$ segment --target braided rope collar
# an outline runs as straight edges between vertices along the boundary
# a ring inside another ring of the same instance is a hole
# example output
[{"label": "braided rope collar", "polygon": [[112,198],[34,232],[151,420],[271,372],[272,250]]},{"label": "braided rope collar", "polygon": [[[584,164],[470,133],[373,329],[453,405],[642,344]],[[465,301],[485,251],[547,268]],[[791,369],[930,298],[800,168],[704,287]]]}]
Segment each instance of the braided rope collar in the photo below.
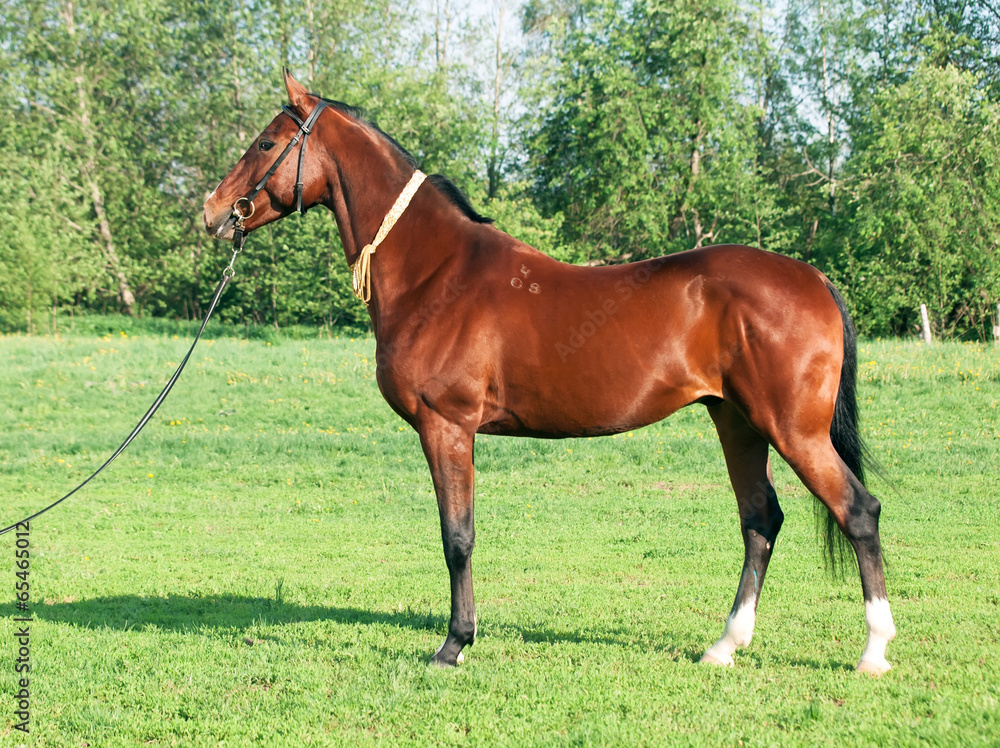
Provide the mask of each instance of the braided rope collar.
[{"label": "braided rope collar", "polygon": [[374,239],[371,243],[364,246],[357,260],[351,267],[353,278],[353,292],[367,307],[371,297],[371,257],[404,212],[408,206],[415,193],[427,176],[417,169],[383,220]]}]

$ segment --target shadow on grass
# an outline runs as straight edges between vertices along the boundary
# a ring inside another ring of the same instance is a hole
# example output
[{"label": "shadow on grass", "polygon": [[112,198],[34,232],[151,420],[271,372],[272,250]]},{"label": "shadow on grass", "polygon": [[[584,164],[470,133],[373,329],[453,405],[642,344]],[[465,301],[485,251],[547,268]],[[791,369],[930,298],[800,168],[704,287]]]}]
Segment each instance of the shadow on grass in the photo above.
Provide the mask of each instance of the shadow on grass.
[{"label": "shadow on grass", "polygon": [[817,671],[844,672],[851,672],[855,670],[854,665],[843,660],[830,658],[825,660],[813,657],[791,657],[787,659],[773,659],[765,656],[760,652],[749,652],[744,655],[751,666],[758,671],[764,671],[777,665],[798,669],[809,669]]},{"label": "shadow on grass", "polygon": [[856,670],[854,665],[846,661],[833,659],[821,660],[814,658],[792,658],[787,661],[789,666],[800,669],[805,668],[821,671],[842,672],[852,673]]},{"label": "shadow on grass", "polygon": [[700,659],[702,652],[692,646],[688,640],[681,641],[659,634],[655,640],[649,635],[634,629],[617,628],[602,632],[583,632],[561,631],[546,627],[524,628],[503,626],[501,631],[511,631],[527,644],[597,644],[634,650],[658,652],[670,655],[675,661],[685,660],[696,662]]},{"label": "shadow on grass", "polygon": [[[68,624],[85,628],[127,630],[152,626],[163,630],[195,632],[206,627],[232,630],[236,633],[261,625],[276,625],[318,621],[364,626],[384,626],[434,632],[443,637],[447,631],[448,619],[447,615],[409,610],[380,612],[355,608],[301,605],[268,598],[224,594],[200,597],[190,596],[151,597],[123,595],[49,604],[33,604],[31,614],[35,619]],[[605,631],[583,631],[559,630],[548,627],[526,627],[498,624],[494,635],[519,637],[526,644],[593,644],[673,653],[676,659],[697,659],[701,654],[687,646],[691,642],[651,641],[637,631],[617,628]],[[0,605],[0,617],[16,617],[21,615],[12,603]]]},{"label": "shadow on grass", "polygon": [[[364,625],[383,625],[421,630],[447,630],[447,619],[442,615],[412,611],[388,612],[383,613],[351,608],[300,605],[267,598],[222,594],[206,596],[171,596],[167,597],[124,595],[50,604],[33,604],[31,612],[36,619],[65,623],[88,628],[132,629],[150,625],[167,630],[183,631],[208,627],[231,629],[245,629],[258,625],[284,624],[322,620],[338,623]],[[13,604],[0,605],[0,616],[20,616]]]}]

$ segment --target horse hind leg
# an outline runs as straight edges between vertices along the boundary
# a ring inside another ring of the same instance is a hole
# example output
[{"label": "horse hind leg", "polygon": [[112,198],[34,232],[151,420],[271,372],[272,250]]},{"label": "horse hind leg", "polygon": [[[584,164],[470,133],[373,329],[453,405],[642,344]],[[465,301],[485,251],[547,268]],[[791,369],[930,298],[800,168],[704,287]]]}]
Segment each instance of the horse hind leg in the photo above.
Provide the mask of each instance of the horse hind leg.
[{"label": "horse hind leg", "polygon": [[750,644],[755,623],[756,611],[767,568],[783,518],[774,487],[768,455],[769,444],[734,407],[725,402],[709,408],[722,445],[731,481],[737,500],[745,551],[744,562],[735,600],[721,637],[701,658],[701,662],[720,665],[732,665],[735,649]]},{"label": "horse hind leg", "polygon": [[868,635],[865,649],[857,666],[858,671],[879,674],[892,668],[885,656],[886,646],[895,637],[896,631],[887,597],[883,568],[879,530],[880,502],[870,493],[838,454],[828,435],[810,439],[796,440],[794,448],[781,453],[805,485],[825,506],[856,554],[865,604],[865,618]]}]

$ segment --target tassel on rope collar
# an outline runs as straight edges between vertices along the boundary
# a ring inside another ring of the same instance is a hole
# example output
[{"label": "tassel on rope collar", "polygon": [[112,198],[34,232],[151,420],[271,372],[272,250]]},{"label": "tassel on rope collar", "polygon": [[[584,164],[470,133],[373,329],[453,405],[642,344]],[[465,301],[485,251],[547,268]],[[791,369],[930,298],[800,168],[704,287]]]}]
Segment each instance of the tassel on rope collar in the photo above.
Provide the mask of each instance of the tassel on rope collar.
[{"label": "tassel on rope collar", "polygon": [[353,278],[353,292],[367,307],[371,297],[371,257],[406,209],[415,193],[427,176],[417,169],[383,220],[373,241],[363,247],[357,260],[351,267]]}]

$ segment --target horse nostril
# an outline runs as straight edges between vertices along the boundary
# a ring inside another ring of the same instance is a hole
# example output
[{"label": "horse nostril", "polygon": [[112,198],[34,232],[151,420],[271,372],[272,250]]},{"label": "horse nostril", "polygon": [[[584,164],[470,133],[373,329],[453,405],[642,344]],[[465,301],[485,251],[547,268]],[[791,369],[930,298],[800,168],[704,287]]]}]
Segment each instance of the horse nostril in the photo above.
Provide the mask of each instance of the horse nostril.
[{"label": "horse nostril", "polygon": [[218,227],[219,221],[213,219],[213,218],[209,213],[207,207],[203,209],[203,220],[206,231],[210,234],[215,234]]}]

